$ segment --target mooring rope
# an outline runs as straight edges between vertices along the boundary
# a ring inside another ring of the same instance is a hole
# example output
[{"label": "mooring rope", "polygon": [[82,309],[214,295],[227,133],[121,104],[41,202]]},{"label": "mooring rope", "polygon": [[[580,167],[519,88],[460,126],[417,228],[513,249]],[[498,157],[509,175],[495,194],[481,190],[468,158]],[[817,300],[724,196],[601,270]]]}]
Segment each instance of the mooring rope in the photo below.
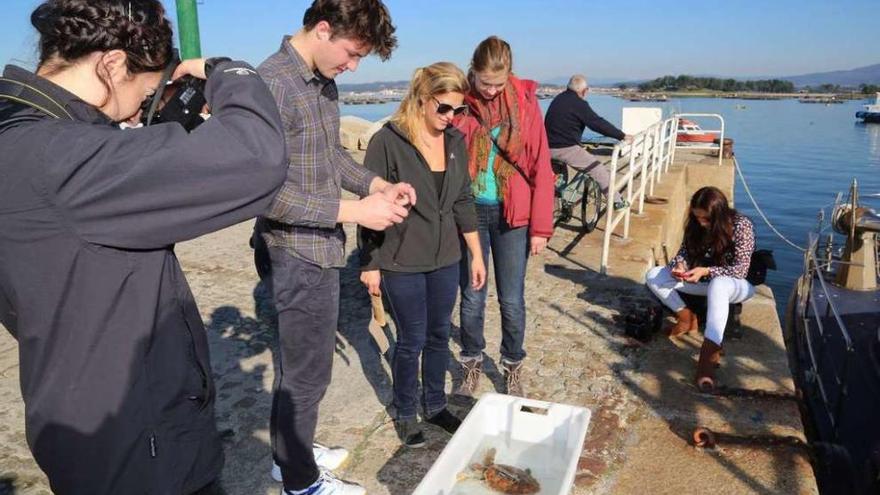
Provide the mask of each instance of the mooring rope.
[{"label": "mooring rope", "polygon": [[737,159],[733,157],[735,167],[745,190],[756,210],[768,227],[782,240],[794,248],[804,253],[806,250],[788,239],[777,229],[772,224],[757,203],[752,193],[742,172]]}]

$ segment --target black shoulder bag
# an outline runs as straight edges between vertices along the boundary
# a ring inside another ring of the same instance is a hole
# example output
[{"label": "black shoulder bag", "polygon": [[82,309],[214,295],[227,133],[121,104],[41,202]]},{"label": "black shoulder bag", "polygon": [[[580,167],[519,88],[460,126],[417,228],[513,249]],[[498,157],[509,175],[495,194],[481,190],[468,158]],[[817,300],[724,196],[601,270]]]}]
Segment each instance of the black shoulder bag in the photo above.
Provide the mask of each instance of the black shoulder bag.
[{"label": "black shoulder bag", "polygon": [[761,249],[753,252],[751,258],[746,280],[754,286],[760,285],[764,283],[766,279],[768,269],[773,270],[777,269],[772,250]]}]

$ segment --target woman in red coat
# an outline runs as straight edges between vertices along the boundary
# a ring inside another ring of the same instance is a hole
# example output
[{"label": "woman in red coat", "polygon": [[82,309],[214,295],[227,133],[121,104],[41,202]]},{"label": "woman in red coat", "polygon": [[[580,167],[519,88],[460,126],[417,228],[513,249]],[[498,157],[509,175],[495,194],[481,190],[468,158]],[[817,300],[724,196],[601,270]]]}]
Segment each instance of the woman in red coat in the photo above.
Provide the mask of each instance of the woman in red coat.
[{"label": "woman in red coat", "polygon": [[[524,357],[525,317],[524,283],[528,256],[538,254],[546,245],[553,232],[552,210],[554,177],[550,164],[549,148],[536,93],[537,82],[516,78],[512,73],[512,56],[510,46],[500,38],[491,35],[477,46],[470,65],[471,88],[465,99],[470,111],[454,123],[465,135],[478,219],[478,229],[484,260],[491,254],[502,319],[501,360],[509,395],[523,395],[521,376]],[[461,359],[465,374],[463,383],[455,392],[460,395],[474,396],[482,371],[486,287],[476,291],[470,285],[469,260],[463,259],[461,266],[461,298],[460,315],[462,343]]]}]

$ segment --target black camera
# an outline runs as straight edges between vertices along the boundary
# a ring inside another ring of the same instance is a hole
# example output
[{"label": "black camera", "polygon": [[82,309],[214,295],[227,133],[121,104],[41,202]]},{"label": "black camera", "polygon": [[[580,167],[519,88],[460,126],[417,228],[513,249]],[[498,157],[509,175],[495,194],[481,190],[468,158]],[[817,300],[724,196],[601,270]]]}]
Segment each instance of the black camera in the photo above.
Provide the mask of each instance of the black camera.
[{"label": "black camera", "polygon": [[[157,123],[172,122],[178,122],[189,132],[205,121],[201,115],[206,103],[206,99],[204,95],[205,81],[191,76],[186,76],[166,86],[163,91],[158,91],[154,98],[145,102],[150,108],[144,109],[141,120],[145,126]],[[150,111],[158,97],[154,111]]]},{"label": "black camera", "polygon": [[170,79],[180,62],[179,54],[175,48],[170,64],[164,69],[159,88],[153,97],[145,101],[142,107],[141,121],[145,127],[156,123],[177,122],[190,132],[203,122],[202,112],[206,104],[206,99],[204,95],[205,81],[191,76],[186,76],[174,81]]}]

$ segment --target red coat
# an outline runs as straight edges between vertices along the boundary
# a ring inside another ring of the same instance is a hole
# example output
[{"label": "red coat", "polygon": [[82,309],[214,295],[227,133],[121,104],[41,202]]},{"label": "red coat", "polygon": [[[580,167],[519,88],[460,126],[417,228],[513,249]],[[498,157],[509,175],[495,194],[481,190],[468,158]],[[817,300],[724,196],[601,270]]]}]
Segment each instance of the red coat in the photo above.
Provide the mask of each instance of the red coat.
[{"label": "red coat", "polygon": [[[529,226],[530,235],[548,238],[552,236],[553,230],[552,212],[553,208],[555,177],[551,169],[548,141],[536,93],[537,82],[529,80],[522,80],[510,75],[510,80],[517,90],[523,133],[523,150],[520,157],[513,157],[517,163],[530,178],[535,186],[533,190],[519,173],[510,175],[506,193],[503,203],[503,213],[506,221],[512,227]],[[465,115],[456,119],[455,124],[464,134],[469,151],[474,133],[479,130],[480,125],[476,118],[470,115]]]}]

